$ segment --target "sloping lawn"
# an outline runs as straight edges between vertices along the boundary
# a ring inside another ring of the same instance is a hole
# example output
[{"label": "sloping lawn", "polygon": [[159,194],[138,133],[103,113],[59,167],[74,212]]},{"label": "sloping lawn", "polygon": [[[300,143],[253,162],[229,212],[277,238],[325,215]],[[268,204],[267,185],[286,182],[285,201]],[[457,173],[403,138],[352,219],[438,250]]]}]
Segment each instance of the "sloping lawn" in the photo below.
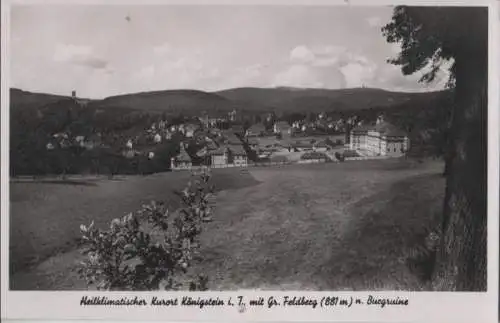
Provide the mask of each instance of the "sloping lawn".
[{"label": "sloping lawn", "polygon": [[280,169],[255,169],[251,172],[261,184],[236,191],[223,192],[219,197],[216,220],[203,234],[204,261],[199,265],[199,270],[212,276],[211,288],[221,290],[245,288],[274,289],[349,290],[402,289],[420,290],[425,287],[408,269],[404,261],[407,249],[413,245],[421,232],[435,220],[435,216],[441,209],[444,192],[444,180],[440,175],[441,167],[422,168],[412,168],[388,161],[361,161],[350,163],[331,165],[293,166]]},{"label": "sloping lawn", "polygon": [[[214,221],[206,225],[201,237],[203,259],[192,268],[194,272],[202,272],[210,276],[209,288],[216,290],[255,288],[265,289],[358,290],[391,289],[420,290],[426,287],[409,270],[404,261],[406,251],[435,219],[440,212],[444,189],[441,163],[416,164],[402,160],[351,161],[338,164],[300,165],[266,168],[251,168],[246,172],[239,169],[227,169],[214,172],[214,181],[223,191],[218,193]],[[37,194],[48,197],[33,202],[40,215],[61,221],[60,227],[74,232],[59,233],[57,239],[49,235],[58,227],[50,229],[49,221],[39,221],[39,229],[30,223],[31,232],[24,229],[22,237],[57,247],[61,241],[73,241],[78,235],[78,225],[99,218],[100,223],[107,224],[111,218],[137,208],[143,201],[167,196],[175,181],[180,188],[186,181],[187,174],[178,173],[128,179],[120,183],[107,182],[99,183],[92,193],[82,186],[61,191],[53,187],[42,194],[39,187]],[[31,268],[14,275],[12,282],[16,289],[85,289],[84,285],[72,271],[78,259],[78,252],[68,247],[68,252],[57,254]],[[50,255],[54,249],[40,246],[23,249],[45,251]],[[53,194],[62,198],[59,203],[50,198]],[[76,191],[84,197],[70,199]],[[24,214],[25,224],[30,218]],[[31,217],[38,212],[32,209]]]}]

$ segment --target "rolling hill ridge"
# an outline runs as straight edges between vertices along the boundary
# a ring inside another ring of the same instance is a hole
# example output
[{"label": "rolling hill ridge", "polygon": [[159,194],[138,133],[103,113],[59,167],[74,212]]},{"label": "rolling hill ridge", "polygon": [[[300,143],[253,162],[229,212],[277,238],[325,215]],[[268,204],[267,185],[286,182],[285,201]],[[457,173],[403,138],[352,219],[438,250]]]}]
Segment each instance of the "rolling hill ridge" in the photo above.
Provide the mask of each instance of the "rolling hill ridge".
[{"label": "rolling hill ridge", "polygon": [[[249,112],[262,112],[266,111],[285,112],[356,111],[371,108],[389,108],[409,104],[413,101],[419,104],[424,104],[447,94],[450,91],[444,91],[417,93],[393,92],[379,89],[367,88],[337,89],[318,89],[286,88],[281,87],[277,88],[237,88],[214,92],[207,92],[195,90],[171,90],[135,93],[108,97],[101,100],[93,100],[89,101],[89,107],[94,109],[133,110],[151,113],[158,113],[196,115],[205,112],[212,114],[224,114],[234,109]],[[69,97],[49,94],[28,92],[17,89],[11,89],[11,109],[39,108]]]}]

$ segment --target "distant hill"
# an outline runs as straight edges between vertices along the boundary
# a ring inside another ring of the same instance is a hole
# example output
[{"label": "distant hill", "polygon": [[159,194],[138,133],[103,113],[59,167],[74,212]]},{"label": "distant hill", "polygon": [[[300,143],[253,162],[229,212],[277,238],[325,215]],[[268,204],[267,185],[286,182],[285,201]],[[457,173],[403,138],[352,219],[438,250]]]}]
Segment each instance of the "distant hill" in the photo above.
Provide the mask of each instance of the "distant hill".
[{"label": "distant hill", "polygon": [[[91,110],[104,111],[114,114],[128,113],[133,110],[139,112],[156,114],[161,113],[172,114],[199,115],[207,111],[210,115],[222,115],[234,109],[245,111],[249,113],[259,113],[271,111],[289,112],[356,111],[372,108],[383,109],[389,109],[393,107],[406,106],[424,105],[446,94],[448,91],[417,93],[392,92],[379,89],[365,88],[341,89],[309,89],[277,87],[279,88],[236,88],[211,93],[194,90],[172,90],[136,93],[109,97],[101,100],[91,100],[88,105]],[[11,109],[40,108],[70,97],[47,94],[26,92],[18,89],[11,89]]]},{"label": "distant hill", "polygon": [[234,107],[231,101],[216,94],[193,90],[169,90],[165,91],[160,91],[136,93],[109,97],[99,101],[96,101],[91,105],[97,108],[104,109],[109,107],[137,109],[145,112],[149,111],[154,112],[179,113],[184,113],[188,114],[197,113],[204,111],[217,111],[226,112],[231,111]]},{"label": "distant hill", "polygon": [[22,109],[39,108],[46,105],[65,99],[69,99],[69,96],[64,96],[42,93],[35,93],[21,90],[14,88],[10,88],[10,103],[11,109]]},{"label": "distant hill", "polygon": [[310,111],[315,112],[336,110],[349,111],[363,110],[372,107],[391,107],[400,105],[413,100],[431,100],[440,95],[442,91],[437,92],[415,93],[392,92],[379,89],[365,88],[339,89],[307,89],[279,87],[277,88],[238,88],[215,92],[219,95],[233,101],[236,105],[245,106],[258,106],[281,111],[305,112]]}]

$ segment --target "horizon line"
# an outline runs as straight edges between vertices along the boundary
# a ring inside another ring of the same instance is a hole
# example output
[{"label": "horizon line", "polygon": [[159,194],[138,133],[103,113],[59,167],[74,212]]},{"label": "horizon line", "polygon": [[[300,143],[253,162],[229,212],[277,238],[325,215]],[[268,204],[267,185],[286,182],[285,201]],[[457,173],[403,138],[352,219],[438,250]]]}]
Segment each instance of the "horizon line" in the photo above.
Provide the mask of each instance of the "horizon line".
[{"label": "horizon line", "polygon": [[[246,89],[269,90],[284,89],[304,91],[309,90],[343,91],[348,90],[377,90],[386,92],[414,94],[423,93],[432,93],[446,91],[451,90],[448,88],[438,90],[424,91],[425,90],[415,91],[407,91],[391,90],[375,87],[365,87],[337,88],[305,87],[282,86],[266,87],[242,86],[240,87],[234,87],[211,91],[193,88],[181,88],[158,90],[131,92],[112,95],[100,98],[80,97],[77,96],[78,99],[96,100],[104,100],[110,98],[131,95],[135,95],[149,93],[169,92],[180,91],[193,91],[211,94],[215,94],[226,91],[233,90]],[[62,94],[45,92],[34,90],[29,90],[17,87],[9,87],[9,90],[17,90],[34,94],[59,96],[71,98],[71,93],[67,94]]]}]

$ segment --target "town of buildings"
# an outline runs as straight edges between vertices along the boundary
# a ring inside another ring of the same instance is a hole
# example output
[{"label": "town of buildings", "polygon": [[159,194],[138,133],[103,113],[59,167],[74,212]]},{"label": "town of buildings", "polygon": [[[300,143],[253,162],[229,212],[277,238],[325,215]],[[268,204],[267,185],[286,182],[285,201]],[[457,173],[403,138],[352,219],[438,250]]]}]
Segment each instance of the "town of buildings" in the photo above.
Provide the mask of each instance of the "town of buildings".
[{"label": "town of buildings", "polygon": [[[186,170],[197,166],[218,168],[229,167],[247,167],[251,161],[269,159],[274,156],[285,158],[287,154],[302,153],[302,162],[321,162],[328,158],[335,159],[327,153],[339,145],[321,137],[313,137],[317,134],[345,133],[345,147],[360,156],[368,158],[380,156],[389,157],[398,157],[404,155],[410,149],[410,142],[407,134],[385,120],[381,115],[373,125],[363,125],[358,117],[334,120],[323,113],[319,114],[316,120],[302,120],[289,123],[284,121],[276,121],[269,127],[270,116],[267,117],[268,127],[261,123],[252,124],[246,129],[235,121],[239,117],[234,109],[224,118],[210,118],[207,114],[202,117],[189,119],[180,124],[169,124],[167,120],[160,120],[151,124],[145,132],[129,138],[122,138],[122,155],[127,158],[143,155],[150,159],[155,159],[155,146],[172,140],[175,135],[180,142],[180,153],[171,159],[170,166],[171,170]],[[80,134],[56,133],[46,145],[47,150],[77,146],[90,150],[104,145],[100,134],[85,136]],[[195,142],[197,149],[191,157],[187,150],[188,142]],[[351,126],[352,131],[346,131],[347,125]],[[74,91],[72,95],[74,100],[78,100]],[[309,140],[300,140],[302,136]]]}]

